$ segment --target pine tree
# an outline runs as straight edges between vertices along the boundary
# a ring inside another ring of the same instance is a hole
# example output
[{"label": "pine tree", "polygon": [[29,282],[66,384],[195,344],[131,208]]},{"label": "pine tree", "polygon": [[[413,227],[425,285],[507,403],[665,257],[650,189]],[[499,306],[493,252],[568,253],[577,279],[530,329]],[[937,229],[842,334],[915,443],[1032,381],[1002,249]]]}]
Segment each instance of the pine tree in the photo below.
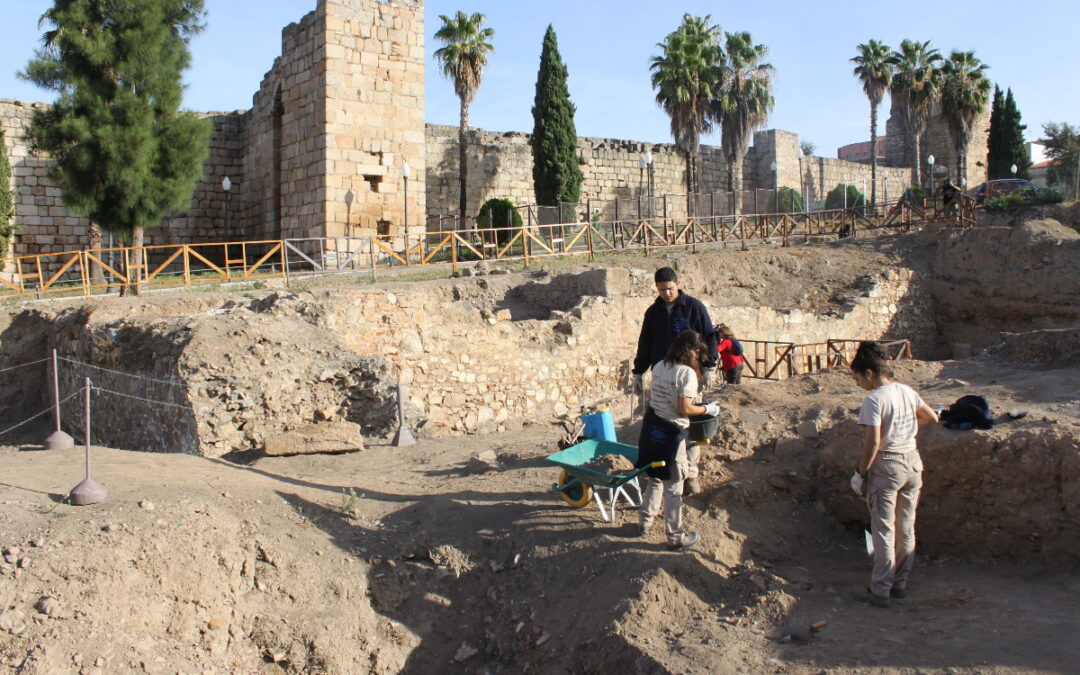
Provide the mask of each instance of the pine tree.
[{"label": "pine tree", "polygon": [[12,219],[14,215],[14,201],[15,191],[9,188],[10,183],[11,171],[7,148],[4,136],[4,130],[0,127],[0,261],[7,255],[10,240],[14,230]]},{"label": "pine tree", "polygon": [[1004,96],[999,88],[995,87],[994,104],[991,111],[991,115],[988,148],[988,174],[990,179],[1012,178],[1013,174],[1011,168],[1014,164],[1017,168],[1016,177],[1028,178],[1031,164],[1029,149],[1024,139],[1024,132],[1026,125],[1021,124],[1021,116],[1010,88]]},{"label": "pine tree", "polygon": [[549,24],[544,38],[532,112],[534,121],[533,132],[530,141],[533,158],[533,181],[537,204],[554,206],[562,202],[576,203],[579,199],[582,176],[578,161],[576,128],[574,121],[575,107],[570,99],[567,81],[568,71],[561,58],[554,28]]},{"label": "pine tree", "polygon": [[27,134],[33,150],[47,152],[56,162],[50,172],[63,191],[66,208],[89,219],[135,246],[141,246],[143,228],[158,225],[166,212],[188,207],[208,151],[210,127],[191,112],[181,112],[182,74],[190,63],[189,39],[202,29],[203,0],[55,0],[53,7],[45,12],[41,21],[52,26],[21,77],[59,94],[51,108],[36,110]]}]

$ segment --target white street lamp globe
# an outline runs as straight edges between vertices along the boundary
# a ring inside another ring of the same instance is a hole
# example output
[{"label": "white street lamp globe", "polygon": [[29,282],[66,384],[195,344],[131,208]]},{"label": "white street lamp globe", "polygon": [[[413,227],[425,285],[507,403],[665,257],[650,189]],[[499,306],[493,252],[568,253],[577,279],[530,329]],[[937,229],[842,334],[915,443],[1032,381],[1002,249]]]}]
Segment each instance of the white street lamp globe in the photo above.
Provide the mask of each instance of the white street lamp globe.
[{"label": "white street lamp globe", "polygon": [[927,156],[926,160],[929,165],[933,166],[935,162],[935,158],[933,154],[931,154]]},{"label": "white street lamp globe", "polygon": [[651,152],[652,151],[647,151],[645,155],[645,162],[648,166],[653,164],[653,156]]},{"label": "white street lamp globe", "polygon": [[410,177],[410,167],[407,160],[404,160],[402,167],[402,176],[407,179]]},{"label": "white street lamp globe", "polygon": [[232,183],[231,179],[226,175],[221,182],[222,189],[227,192],[231,191]]}]

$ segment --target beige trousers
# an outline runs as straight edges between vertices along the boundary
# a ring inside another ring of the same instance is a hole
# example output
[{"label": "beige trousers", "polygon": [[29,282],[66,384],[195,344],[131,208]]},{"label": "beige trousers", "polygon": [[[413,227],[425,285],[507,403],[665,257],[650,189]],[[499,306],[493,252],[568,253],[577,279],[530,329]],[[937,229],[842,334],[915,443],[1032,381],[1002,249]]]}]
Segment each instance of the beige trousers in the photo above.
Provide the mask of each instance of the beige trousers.
[{"label": "beige trousers", "polygon": [[687,450],[685,440],[678,449],[670,480],[662,481],[658,479],[645,476],[645,486],[640,514],[640,524],[648,529],[663,504],[665,532],[668,543],[677,544],[681,542],[684,534],[681,509],[682,505],[683,484],[689,471]]},{"label": "beige trousers", "polygon": [[701,446],[692,444],[686,448],[687,462],[686,479],[693,479],[699,476],[699,464],[701,452]]},{"label": "beige trousers", "polygon": [[917,451],[903,453],[883,452],[875,460],[869,472],[867,495],[874,549],[871,593],[881,597],[888,597],[892,588],[906,590],[909,575],[914,562],[916,509],[922,485],[922,461]]}]

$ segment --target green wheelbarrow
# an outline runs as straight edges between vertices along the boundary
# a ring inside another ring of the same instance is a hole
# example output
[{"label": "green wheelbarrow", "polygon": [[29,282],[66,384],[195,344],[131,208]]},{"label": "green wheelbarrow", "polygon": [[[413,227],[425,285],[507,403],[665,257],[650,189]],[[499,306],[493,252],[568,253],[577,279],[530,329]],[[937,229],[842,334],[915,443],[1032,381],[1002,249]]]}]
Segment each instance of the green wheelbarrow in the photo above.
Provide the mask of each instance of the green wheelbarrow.
[{"label": "green wheelbarrow", "polygon": [[[665,465],[664,461],[655,462],[621,475],[613,475],[589,469],[585,465],[604,455],[621,455],[635,464],[638,458],[638,447],[605,440],[587,439],[550,456],[546,460],[561,468],[558,482],[552,485],[552,490],[559,493],[563,500],[572,507],[582,508],[595,501],[605,522],[614,522],[615,509],[619,499],[623,499],[633,507],[640,506],[642,493],[636,477],[650,468],[658,468]],[[636,501],[627,490],[627,485],[636,492]],[[607,491],[606,506],[601,491]]]}]

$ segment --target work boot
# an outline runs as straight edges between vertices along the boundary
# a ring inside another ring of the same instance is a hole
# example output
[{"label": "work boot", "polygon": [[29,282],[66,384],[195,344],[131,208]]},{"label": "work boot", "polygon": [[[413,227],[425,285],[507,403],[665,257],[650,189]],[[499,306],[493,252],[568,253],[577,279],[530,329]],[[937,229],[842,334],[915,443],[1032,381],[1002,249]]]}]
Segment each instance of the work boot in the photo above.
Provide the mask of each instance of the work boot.
[{"label": "work boot", "polygon": [[693,548],[700,540],[700,534],[695,532],[684,534],[679,542],[673,543],[669,543],[666,547],[670,550],[675,551]]},{"label": "work boot", "polygon": [[891,608],[892,603],[890,598],[876,595],[868,590],[856,593],[853,598],[860,602],[867,603],[875,607],[885,609]]},{"label": "work boot", "polygon": [[634,535],[637,537],[643,537],[647,535],[651,524],[640,523],[635,526]]},{"label": "work boot", "polygon": [[699,480],[696,478],[689,478],[684,481],[684,485],[683,496],[690,496],[698,494],[702,491]]},{"label": "work boot", "polygon": [[890,597],[897,599],[906,599],[908,596],[908,591],[904,588],[900,588],[894,587],[890,589]]}]

